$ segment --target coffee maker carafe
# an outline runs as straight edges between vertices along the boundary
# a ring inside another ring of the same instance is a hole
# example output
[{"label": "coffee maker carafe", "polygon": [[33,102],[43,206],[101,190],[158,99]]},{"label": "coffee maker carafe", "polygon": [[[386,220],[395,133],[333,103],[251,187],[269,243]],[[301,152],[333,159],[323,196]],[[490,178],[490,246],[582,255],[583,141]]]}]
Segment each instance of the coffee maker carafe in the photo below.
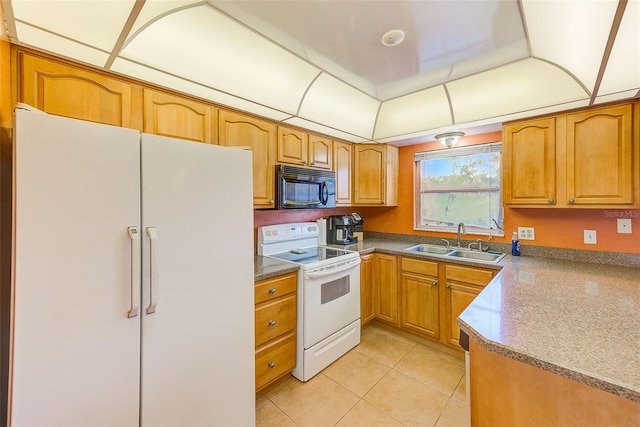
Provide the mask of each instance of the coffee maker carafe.
[{"label": "coffee maker carafe", "polygon": [[357,243],[357,238],[354,234],[354,221],[352,215],[333,215],[328,217],[327,236],[327,244],[345,244],[343,245]]}]

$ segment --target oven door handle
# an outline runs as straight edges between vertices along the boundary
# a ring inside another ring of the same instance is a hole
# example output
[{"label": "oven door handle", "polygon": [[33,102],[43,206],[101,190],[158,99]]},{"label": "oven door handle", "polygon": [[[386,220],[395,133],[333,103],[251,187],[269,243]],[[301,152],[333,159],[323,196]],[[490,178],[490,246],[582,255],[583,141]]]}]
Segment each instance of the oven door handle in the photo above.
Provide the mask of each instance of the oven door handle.
[{"label": "oven door handle", "polygon": [[313,279],[325,277],[339,273],[352,268],[358,265],[360,260],[358,258],[357,262],[351,263],[342,267],[336,269],[326,270],[319,272],[312,272],[306,273],[306,277]]}]

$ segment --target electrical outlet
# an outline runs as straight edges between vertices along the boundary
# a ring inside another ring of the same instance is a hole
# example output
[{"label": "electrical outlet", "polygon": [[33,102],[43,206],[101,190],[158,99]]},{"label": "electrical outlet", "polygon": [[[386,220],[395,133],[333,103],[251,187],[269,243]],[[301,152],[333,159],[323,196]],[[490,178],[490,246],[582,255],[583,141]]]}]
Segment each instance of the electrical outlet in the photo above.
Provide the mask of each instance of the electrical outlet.
[{"label": "electrical outlet", "polygon": [[518,227],[518,236],[519,240],[535,240],[535,232],[533,227]]},{"label": "electrical outlet", "polygon": [[597,243],[596,232],[595,230],[584,230],[584,243],[587,244],[593,244],[595,245]]},{"label": "electrical outlet", "polygon": [[618,218],[617,221],[617,233],[624,234],[631,234],[632,232],[632,226],[631,219]]}]

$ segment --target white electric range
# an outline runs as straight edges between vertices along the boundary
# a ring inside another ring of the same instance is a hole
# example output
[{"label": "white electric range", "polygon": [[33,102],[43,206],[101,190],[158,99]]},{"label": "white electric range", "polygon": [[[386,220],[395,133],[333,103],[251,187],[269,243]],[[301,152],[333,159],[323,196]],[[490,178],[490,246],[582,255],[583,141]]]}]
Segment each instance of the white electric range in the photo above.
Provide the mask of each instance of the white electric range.
[{"label": "white electric range", "polygon": [[266,256],[299,265],[297,292],[297,341],[296,366],[292,373],[297,378],[303,381],[307,381],[360,342],[360,257],[358,252],[318,245],[319,228],[315,222],[305,222],[266,226],[258,228],[258,255]]}]

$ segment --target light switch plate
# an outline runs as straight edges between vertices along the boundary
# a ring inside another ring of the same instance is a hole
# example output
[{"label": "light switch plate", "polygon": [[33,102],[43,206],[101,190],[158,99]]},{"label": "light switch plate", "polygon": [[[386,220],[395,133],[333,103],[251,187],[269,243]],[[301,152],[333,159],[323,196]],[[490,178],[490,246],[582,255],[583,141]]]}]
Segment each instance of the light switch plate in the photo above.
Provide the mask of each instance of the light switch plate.
[{"label": "light switch plate", "polygon": [[587,244],[593,244],[595,245],[597,243],[596,232],[595,230],[584,230],[584,243]]},{"label": "light switch plate", "polygon": [[631,234],[632,232],[632,224],[631,219],[625,218],[618,218],[617,221],[617,233],[624,234]]}]

